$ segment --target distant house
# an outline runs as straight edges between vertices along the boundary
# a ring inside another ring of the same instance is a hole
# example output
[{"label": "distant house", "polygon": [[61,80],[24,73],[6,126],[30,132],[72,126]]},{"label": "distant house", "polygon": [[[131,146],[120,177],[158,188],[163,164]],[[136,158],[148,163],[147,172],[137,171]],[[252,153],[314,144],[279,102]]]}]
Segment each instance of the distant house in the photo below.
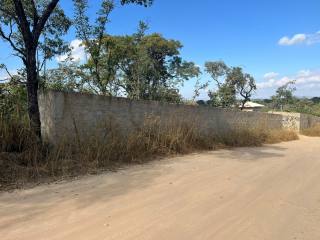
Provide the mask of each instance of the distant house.
[{"label": "distant house", "polygon": [[[249,101],[247,102],[246,102],[244,106],[243,111],[261,111],[261,108],[262,110],[265,106],[264,105]],[[240,104],[239,108],[241,109],[242,104],[241,106]]]}]

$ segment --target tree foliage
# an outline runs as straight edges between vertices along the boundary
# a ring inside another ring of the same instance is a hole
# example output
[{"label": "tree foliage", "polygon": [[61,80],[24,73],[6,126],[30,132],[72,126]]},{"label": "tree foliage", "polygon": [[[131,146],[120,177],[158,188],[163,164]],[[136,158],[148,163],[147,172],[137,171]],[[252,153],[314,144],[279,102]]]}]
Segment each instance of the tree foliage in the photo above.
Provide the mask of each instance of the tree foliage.
[{"label": "tree foliage", "polygon": [[146,25],[140,22],[140,27],[135,35],[117,38],[124,50],[124,54],[120,60],[119,65],[119,74],[121,78],[119,84],[122,89],[124,89],[128,97],[136,99],[161,100],[171,101],[177,97],[178,89],[177,89],[183,82],[199,75],[200,69],[192,62],[184,61],[180,56],[180,49],[182,48],[182,44],[178,41],[165,39],[161,34],[155,33],[149,35],[145,35]]},{"label": "tree foliage", "polygon": [[[52,59],[54,56],[62,54],[68,51],[68,44],[61,38],[66,33],[71,25],[71,21],[57,3],[59,1],[52,1],[50,2],[46,0],[33,1],[27,0],[22,1],[4,0],[0,0],[0,37],[10,45],[14,51],[14,55],[18,56],[24,63],[27,63],[27,52],[36,48],[37,56],[37,67],[38,73],[44,66],[44,61]],[[27,25],[25,30],[21,25]],[[25,15],[25,18],[19,15],[20,14]],[[16,10],[20,9],[21,13]]]},{"label": "tree foliage", "polygon": [[255,81],[255,80],[250,74],[246,73],[243,72],[242,68],[238,67],[233,67],[235,68],[232,68],[231,72],[228,77],[229,79],[228,81],[232,83],[230,84],[235,86],[236,93],[240,96],[241,100],[241,104],[240,106],[242,111],[247,102],[251,100],[252,95],[257,88]]},{"label": "tree foliage", "polygon": [[152,5],[152,3],[155,1],[153,0],[121,0],[121,4],[124,5],[124,4],[133,3],[146,6],[146,7]]},{"label": "tree foliage", "polygon": [[[81,73],[79,77],[82,83],[96,93],[106,95],[116,95],[119,89],[118,85],[116,83],[117,66],[120,57],[123,57],[123,50],[119,46],[119,42],[117,39],[107,35],[106,30],[107,23],[109,22],[109,16],[114,8],[114,0],[102,0],[100,9],[99,10],[94,24],[91,24],[88,15],[87,17],[88,4],[88,0],[73,0],[75,7],[75,25],[78,38],[82,41],[90,60],[81,66]],[[150,6],[153,1],[149,0],[122,0],[121,4],[135,3],[136,4],[146,6]]]},{"label": "tree foliage", "polygon": [[[241,108],[243,108],[246,102],[250,101],[251,96],[257,88],[255,83],[255,79],[248,73],[244,73],[242,67],[230,67],[226,65],[223,61],[218,61],[214,62],[205,62],[205,70],[211,77],[216,84],[218,90],[214,91],[209,91],[210,102],[212,106],[219,107],[232,107],[237,105],[237,97],[241,97]],[[209,80],[205,86],[206,87],[209,85],[210,81]]]},{"label": "tree foliage", "polygon": [[[126,96],[133,99],[164,100],[164,101],[177,102],[181,99],[178,88],[186,80],[199,75],[200,71],[198,67],[192,62],[184,61],[180,56],[180,51],[182,44],[178,41],[166,39],[160,34],[156,33],[150,34],[145,34],[149,27],[144,22],[140,22],[137,32],[132,35],[122,36],[112,36],[104,33],[106,28],[94,26],[90,26],[87,20],[80,23],[80,19],[84,19],[83,13],[79,13],[87,7],[84,5],[78,5],[78,13],[79,19],[77,28],[78,30],[78,37],[82,39],[85,48],[88,53],[88,61],[80,66],[73,73],[69,72],[69,79],[79,84],[77,90],[86,91],[88,90],[98,94],[113,96]],[[107,17],[105,14],[113,7],[108,5],[109,10],[104,12],[105,19],[101,26],[105,26]],[[67,73],[61,64],[60,70]]]},{"label": "tree foliage", "polygon": [[290,81],[288,82],[282,86],[280,86],[276,91],[276,93],[273,97],[272,95],[272,99],[274,106],[274,108],[279,109],[282,111],[285,105],[290,104],[294,102],[294,97],[293,93],[296,91],[295,82],[296,81]]}]

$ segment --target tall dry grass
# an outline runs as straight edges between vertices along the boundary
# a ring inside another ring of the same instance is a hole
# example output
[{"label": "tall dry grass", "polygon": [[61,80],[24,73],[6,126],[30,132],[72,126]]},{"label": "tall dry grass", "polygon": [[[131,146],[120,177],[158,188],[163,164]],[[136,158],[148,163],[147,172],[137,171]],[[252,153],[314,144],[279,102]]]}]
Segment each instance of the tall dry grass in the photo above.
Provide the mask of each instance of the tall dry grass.
[{"label": "tall dry grass", "polygon": [[25,183],[57,180],[62,178],[94,173],[110,169],[116,169],[125,164],[135,164],[145,162],[156,157],[166,156],[174,154],[186,154],[194,151],[211,150],[221,147],[231,147],[260,146],[265,143],[274,143],[282,141],[296,140],[298,136],[293,132],[281,130],[277,131],[267,130],[263,127],[251,129],[240,126],[226,134],[220,134],[213,132],[204,133],[200,131],[196,121],[190,122],[174,119],[165,123],[161,122],[159,117],[147,117],[142,126],[127,134],[123,134],[119,127],[111,123],[105,125],[104,136],[91,136],[84,141],[80,139],[73,141],[64,141],[54,148],[44,145],[40,145],[32,134],[26,121],[6,121],[0,120],[0,150],[0,188],[23,186]]},{"label": "tall dry grass", "polygon": [[303,135],[313,137],[320,137],[320,124],[318,124],[314,126],[313,127],[302,130],[301,133]]}]

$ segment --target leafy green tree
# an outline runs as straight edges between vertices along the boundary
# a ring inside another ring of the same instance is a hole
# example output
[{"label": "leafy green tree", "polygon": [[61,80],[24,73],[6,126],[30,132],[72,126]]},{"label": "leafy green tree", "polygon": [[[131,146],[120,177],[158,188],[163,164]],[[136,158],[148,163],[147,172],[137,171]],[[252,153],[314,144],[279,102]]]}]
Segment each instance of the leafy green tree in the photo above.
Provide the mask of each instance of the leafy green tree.
[{"label": "leafy green tree", "polygon": [[[215,62],[206,62],[205,65],[205,71],[211,76],[212,80],[216,83],[217,89],[218,90],[214,91],[210,90],[208,94],[208,95],[210,99],[210,104],[215,107],[229,107],[233,106],[236,102],[236,93],[235,86],[230,82],[228,80],[231,70],[223,61],[217,61]],[[210,82],[210,80],[209,80],[206,85],[208,86]]]},{"label": "leafy green tree", "polygon": [[155,0],[121,0],[121,4],[125,5],[123,4],[133,3],[146,6],[146,7],[151,5],[154,1]]},{"label": "leafy green tree", "polygon": [[212,78],[216,83],[219,88],[222,85],[221,80],[221,78],[226,76],[229,73],[230,69],[223,61],[216,61],[214,62],[206,62],[205,65],[205,70]]},{"label": "leafy green tree", "polygon": [[243,72],[242,68],[238,67],[233,67],[229,73],[226,81],[230,84],[228,85],[234,86],[236,93],[240,96],[241,100],[240,99],[241,104],[240,107],[242,111],[244,107],[247,102],[251,100],[252,95],[257,88],[255,81],[255,80],[250,74],[246,73]]},{"label": "leafy green tree", "polygon": [[[182,46],[180,42],[166,39],[159,34],[154,34],[146,35],[145,31],[149,28],[144,22],[140,22],[138,30],[135,34],[128,36],[124,36],[98,35],[102,37],[98,42],[88,39],[83,41],[89,43],[84,45],[90,56],[87,62],[81,66],[77,74],[79,83],[83,84],[88,89],[98,94],[108,95],[112,96],[119,95],[134,99],[163,100],[173,102],[179,102],[181,99],[178,88],[184,81],[199,75],[200,71],[194,63],[185,61],[180,56],[180,50]],[[97,51],[92,50],[98,47]],[[81,6],[79,10],[84,8]]]},{"label": "leafy green tree", "polygon": [[44,88],[49,89],[51,89],[61,91],[69,91],[84,92],[88,92],[92,93],[92,90],[85,84],[80,80],[82,80],[81,76],[82,72],[77,62],[70,62],[64,61],[59,63],[58,68],[48,70],[47,72],[47,76],[45,81],[43,81],[44,87]]},{"label": "leafy green tree", "polygon": [[[114,8],[114,0],[102,0],[100,9],[97,13],[97,17],[94,24],[91,24],[88,15],[87,17],[88,1],[86,0],[73,0],[75,7],[75,25],[78,38],[82,41],[89,56],[89,59],[87,63],[81,66],[82,72],[81,80],[90,86],[95,93],[106,95],[115,95],[113,94],[119,90],[112,84],[115,82],[116,66],[119,54],[116,51],[121,51],[121,49],[114,49],[114,39],[107,37],[106,28],[107,24],[109,21],[109,16]],[[151,0],[122,0],[121,5],[132,3],[145,6],[145,7],[149,6],[154,2]]]},{"label": "leafy green tree", "polygon": [[0,70],[2,69],[7,72],[7,78],[0,80],[0,115],[1,119],[5,119],[10,122],[12,119],[19,120],[24,119],[26,111],[27,95],[26,91],[25,86],[21,83],[25,77],[24,78],[25,71],[24,69],[18,70],[17,74],[12,74],[9,72],[4,64],[0,64]]},{"label": "leafy green tree", "polygon": [[[214,62],[205,62],[205,70],[211,77],[216,84],[218,90],[214,91],[209,91],[210,102],[212,106],[219,107],[233,107],[237,105],[237,97],[241,97],[241,108],[243,108],[246,102],[248,102],[252,96],[253,92],[256,90],[256,86],[254,78],[249,74],[243,72],[242,68],[238,67],[230,67],[226,65],[223,61],[218,61]],[[209,80],[205,86],[209,85],[210,81]]]},{"label": "leafy green tree", "polygon": [[127,36],[122,39],[123,43],[122,46],[128,46],[125,48],[125,54],[119,63],[121,79],[120,79],[119,83],[129,98],[151,100],[159,100],[172,101],[173,99],[177,99],[178,87],[185,81],[191,78],[196,77],[200,74],[200,69],[192,62],[184,61],[180,56],[180,49],[183,47],[179,41],[165,39],[162,35],[155,33],[149,35],[145,35],[146,25],[141,22],[137,33],[132,36]]},{"label": "leafy green tree", "polygon": [[314,97],[310,99],[313,103],[320,103],[320,97]]},{"label": "leafy green tree", "polygon": [[[90,24],[89,18],[86,14],[88,7],[88,0],[73,0],[75,7],[75,26],[77,31],[77,37],[82,41],[85,48],[90,57],[88,63],[82,66],[83,72],[88,76],[83,75],[82,77],[87,77],[87,81],[92,81],[95,85],[100,86],[105,85],[106,79],[103,79],[102,74],[103,69],[101,55],[102,51],[101,48],[103,40],[105,34],[106,26],[109,21],[109,16],[111,12],[114,8],[114,2],[111,0],[105,0],[101,1],[101,5],[100,9],[97,13],[97,17],[94,25]],[[101,86],[99,89],[102,94],[107,95],[107,90]],[[99,91],[95,89],[97,93]]]},{"label": "leafy green tree", "polygon": [[289,81],[289,82],[280,87],[276,90],[276,94],[273,96],[272,95],[272,99],[274,106],[274,108],[279,109],[282,111],[284,110],[285,105],[293,103],[294,99],[295,99],[293,94],[296,90],[295,83],[295,81]]},{"label": "leafy green tree", "polygon": [[71,22],[66,16],[58,4],[59,0],[41,0],[37,1],[23,0],[0,0],[0,38],[8,43],[14,51],[14,55],[21,59],[25,67],[25,77],[28,100],[28,112],[31,126],[33,130],[39,137],[41,136],[40,125],[40,118],[37,94],[39,86],[39,73],[45,64],[45,60],[49,59],[58,54],[61,54],[67,51],[67,46],[61,38],[69,29]]}]

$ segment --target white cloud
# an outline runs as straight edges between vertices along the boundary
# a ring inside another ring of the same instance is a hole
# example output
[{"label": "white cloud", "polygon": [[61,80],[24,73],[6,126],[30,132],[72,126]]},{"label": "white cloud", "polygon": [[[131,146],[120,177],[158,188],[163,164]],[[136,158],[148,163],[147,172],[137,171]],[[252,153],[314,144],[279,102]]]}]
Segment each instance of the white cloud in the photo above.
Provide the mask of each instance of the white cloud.
[{"label": "white cloud", "polygon": [[[78,39],[74,39],[76,40],[71,41],[70,45],[71,51],[71,55],[72,61],[82,61],[86,59],[86,54],[84,46],[82,46],[82,41]],[[59,56],[55,59],[59,62],[65,61],[68,57],[68,55],[66,54],[64,55]]]},{"label": "white cloud", "polygon": [[276,82],[276,77],[280,76],[279,75],[279,73],[274,72],[270,72],[265,74],[264,75],[263,77],[265,81],[260,83],[257,83],[258,88],[262,89],[267,88],[272,88]]},{"label": "white cloud", "polygon": [[285,76],[275,81],[275,86],[278,87],[282,86],[292,81],[295,81],[295,78],[287,77],[289,76]]},{"label": "white cloud", "polygon": [[287,36],[281,38],[278,43],[280,45],[288,46],[302,43],[306,41],[307,37],[305,34],[297,34],[295,35],[291,38],[290,38]]},{"label": "white cloud", "polygon": [[281,38],[278,42],[278,44],[284,46],[288,46],[300,44],[312,45],[313,44],[320,43],[320,31],[318,31],[318,32],[310,34],[303,33],[297,34],[291,37],[285,36]]},{"label": "white cloud", "polygon": [[311,75],[313,73],[309,70],[301,70],[297,73],[297,77],[298,76],[302,78],[303,77],[307,77]]},{"label": "white cloud", "polygon": [[270,73],[267,73],[263,76],[265,77],[263,78],[268,80],[276,78],[278,75],[279,77],[279,73],[273,72],[268,72]]},{"label": "white cloud", "polygon": [[320,43],[320,31],[317,32],[313,34],[310,34],[306,37],[308,38],[307,40],[307,44],[309,45],[313,44]]},{"label": "white cloud", "polygon": [[264,82],[257,83],[257,87],[260,89],[271,88],[275,85],[276,80],[274,79],[270,79]]},{"label": "white cloud", "polygon": [[317,88],[320,84],[320,71],[318,70],[302,70],[291,76],[284,76],[280,77],[273,75],[272,79],[267,77],[272,75],[270,74],[265,74],[264,77],[265,81],[263,82],[257,83],[258,89],[274,88],[282,86],[287,83],[291,81],[295,81],[298,88],[306,88],[312,86],[317,86]]}]

